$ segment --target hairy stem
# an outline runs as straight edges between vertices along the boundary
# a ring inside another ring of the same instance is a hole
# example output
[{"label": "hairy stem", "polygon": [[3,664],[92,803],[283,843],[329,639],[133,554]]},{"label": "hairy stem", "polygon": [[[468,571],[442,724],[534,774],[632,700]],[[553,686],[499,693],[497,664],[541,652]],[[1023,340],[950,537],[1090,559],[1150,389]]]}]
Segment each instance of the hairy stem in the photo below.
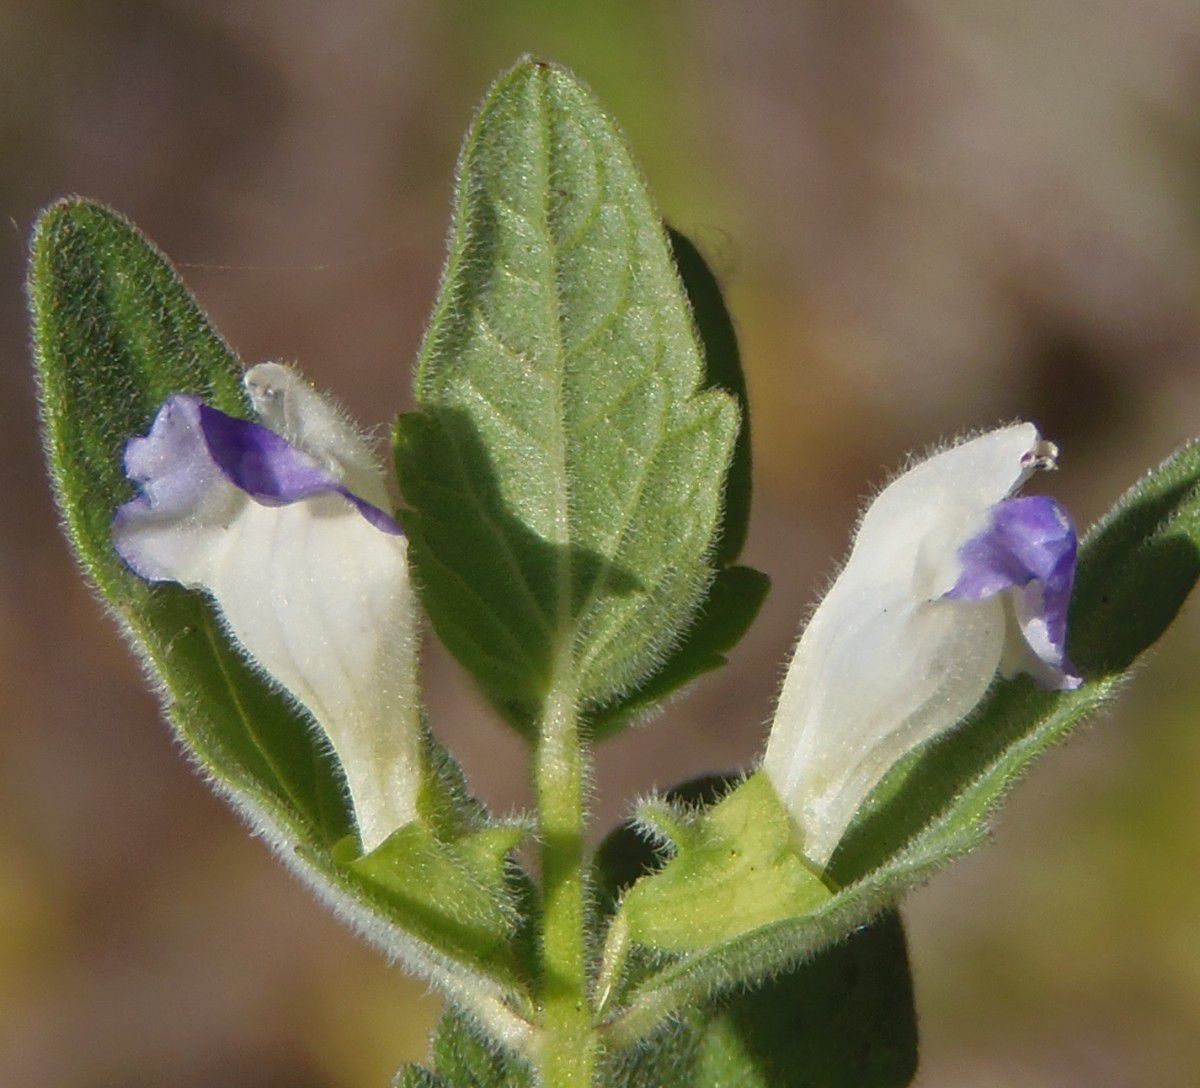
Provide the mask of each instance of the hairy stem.
[{"label": "hairy stem", "polygon": [[555,684],[546,702],[536,756],[535,780],[541,818],[543,898],[544,906],[542,946],[544,1021],[539,1066],[542,1088],[592,1088],[599,1049],[589,1000],[584,862],[584,796],[587,756],[580,742],[575,694],[568,683]]}]

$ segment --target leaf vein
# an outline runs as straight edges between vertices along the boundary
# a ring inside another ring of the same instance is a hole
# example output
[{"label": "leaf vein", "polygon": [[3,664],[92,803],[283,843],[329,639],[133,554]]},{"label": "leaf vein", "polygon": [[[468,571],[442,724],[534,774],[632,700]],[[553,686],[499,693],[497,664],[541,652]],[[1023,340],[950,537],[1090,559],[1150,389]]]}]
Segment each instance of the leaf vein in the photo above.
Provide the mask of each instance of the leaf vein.
[{"label": "leaf vein", "polygon": [[541,373],[526,353],[511,346],[495,328],[481,307],[476,306],[473,310],[479,328],[485,337],[493,342],[506,354],[514,360],[531,376],[541,378]]},{"label": "leaf vein", "polygon": [[544,441],[491,400],[470,372],[465,372],[463,378],[464,388],[473,399],[507,430],[525,443],[548,454],[552,453]]}]

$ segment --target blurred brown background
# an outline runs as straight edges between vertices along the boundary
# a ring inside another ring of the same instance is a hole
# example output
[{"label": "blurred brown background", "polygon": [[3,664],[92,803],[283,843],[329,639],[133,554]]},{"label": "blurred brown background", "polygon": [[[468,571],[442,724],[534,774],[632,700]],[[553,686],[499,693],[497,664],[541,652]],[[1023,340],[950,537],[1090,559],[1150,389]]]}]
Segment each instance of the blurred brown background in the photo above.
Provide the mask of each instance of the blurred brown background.
[{"label": "blurred brown background", "polygon": [[[0,214],[11,221],[0,262],[0,1083],[41,1088],[354,1088],[383,1084],[402,1059],[419,1056],[437,1003],[338,928],[210,796],[174,750],[130,657],[70,566],[39,465],[21,290],[24,242],[37,207],[68,191],[104,199],[129,215],[174,258],[219,327],[248,361],[290,358],[374,425],[407,405],[409,372],[440,269],[456,145],[487,82],[526,49],[574,66],[625,124],[667,217],[702,243],[724,279],[740,329],[753,400],[758,494],[748,559],[775,578],[773,597],[730,667],[650,726],[599,753],[598,830],[619,817],[635,793],[752,758],[796,624],[842,552],[859,498],[915,446],[1020,415],[1038,420],[1065,453],[1053,489],[1086,524],[1145,468],[1200,430],[1200,8],[1196,0],[676,3],[384,3],[0,0]],[[907,909],[925,1046],[921,1083],[929,1088],[1200,1084],[1200,676],[1193,664],[1200,628],[1194,605],[1114,713],[1044,762],[1007,805],[995,844],[913,897]],[[431,646],[427,676],[434,719],[489,802],[508,809],[526,797],[520,747],[484,711],[455,666]]]}]

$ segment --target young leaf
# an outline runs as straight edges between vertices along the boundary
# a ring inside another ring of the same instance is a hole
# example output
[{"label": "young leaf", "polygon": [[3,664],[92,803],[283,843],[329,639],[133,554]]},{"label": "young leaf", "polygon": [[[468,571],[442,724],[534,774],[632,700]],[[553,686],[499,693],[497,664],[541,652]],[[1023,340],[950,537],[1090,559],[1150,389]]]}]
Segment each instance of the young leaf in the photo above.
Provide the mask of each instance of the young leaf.
[{"label": "young leaf", "polygon": [[499,1051],[496,1046],[470,1017],[451,1005],[444,1011],[435,1031],[432,1044],[434,1068],[446,1085],[458,1088],[533,1088],[534,1082],[530,1067],[518,1059]]},{"label": "young leaf", "polygon": [[[514,926],[507,916],[494,926],[501,937],[478,935],[480,884],[503,897],[499,842],[480,850],[478,837],[463,838],[481,819],[456,796],[444,758],[431,747],[428,807],[438,810],[439,837],[428,836],[426,859],[455,865],[474,895],[440,901],[441,915],[381,886],[369,862],[351,863],[346,844],[332,852],[353,830],[338,769],[304,715],[231,647],[206,599],[171,585],[149,585],[128,571],[113,550],[110,535],[114,510],[133,494],[122,467],[122,451],[129,437],[143,433],[162,401],[172,393],[194,393],[224,412],[245,415],[240,363],[211,327],[164,258],[126,220],[98,204],[69,199],[50,208],[40,219],[33,239],[30,291],[47,456],[66,529],[81,565],[121,624],[157,685],[175,733],[207,775],[300,875],[377,944],[467,1001],[477,997],[491,1012],[499,1029],[520,1035],[521,1021],[503,1002],[524,1003],[522,974],[510,955],[490,952]],[[450,810],[457,806],[460,831],[447,833]],[[462,941],[461,906],[475,939]]]},{"label": "young leaf", "polygon": [[393,1088],[455,1088],[454,1084],[418,1065],[407,1065],[396,1074],[395,1080],[391,1082]]},{"label": "young leaf", "polygon": [[[701,1010],[691,1010],[668,1023],[638,1046],[608,1053],[599,1081],[607,1088],[698,1088],[697,1069],[702,1034],[707,1018]],[[739,1084],[736,1078],[726,1084]],[[716,1084],[706,1088],[719,1088]]]},{"label": "young leaf", "polygon": [[432,1072],[419,1066],[408,1064],[401,1069],[392,1082],[392,1088],[455,1088],[448,1081]]},{"label": "young leaf", "polygon": [[634,942],[661,952],[687,952],[707,948],[778,919],[801,914],[829,898],[831,893],[800,857],[793,844],[790,820],[764,775],[758,773],[706,809],[681,811],[666,803],[644,807],[638,812],[643,823],[658,823],[660,833],[671,841],[674,855],[662,870],[637,881],[624,896],[619,913]]},{"label": "young leaf", "polygon": [[[887,912],[874,924],[821,951],[811,959],[746,992],[730,995],[710,1006],[681,1007],[679,1018],[637,1045],[618,1052],[612,1064],[611,1083],[648,1088],[712,1088],[733,1084],[765,1088],[794,1083],[832,1088],[900,1088],[911,1080],[917,1061],[917,1030],[903,929],[898,913]],[[597,884],[606,912],[614,909],[621,896],[641,877],[660,870],[664,862],[649,839],[627,823],[609,835],[596,854]],[[712,803],[728,794],[737,778],[712,776],[675,789],[666,799],[673,805]],[[653,963],[643,960],[632,968],[633,982],[654,975]]]},{"label": "young leaf", "polygon": [[485,828],[450,844],[438,838],[424,822],[416,821],[394,832],[378,849],[360,857],[356,840],[348,838],[334,850],[333,857],[396,917],[403,919],[407,931],[468,961],[504,963],[510,958],[509,940],[515,933],[518,921],[503,880],[507,856],[525,834],[520,828]]},{"label": "young leaf", "polygon": [[598,705],[635,685],[679,641],[710,583],[724,479],[738,425],[736,407],[725,393],[705,389],[704,359],[659,218],[619,131],[587,91],[562,68],[529,60],[500,79],[487,98],[463,149],[450,254],[442,290],[422,352],[415,386],[420,412],[399,421],[396,438],[398,473],[410,511],[405,518],[427,609],[441,638],[500,705],[537,706],[566,668],[578,703]]},{"label": "young leaf", "polygon": [[632,1046],[655,1031],[661,1024],[696,1005],[722,997],[743,987],[760,985],[766,979],[793,971],[892,908],[901,894],[924,880],[947,862],[946,850],[959,857],[972,843],[943,840],[927,851],[914,846],[851,887],[832,896],[811,912],[772,922],[702,952],[691,953],[642,974],[623,995],[606,1028],[612,1046]]},{"label": "young leaf", "polygon": [[708,950],[687,955],[638,981],[623,998],[624,1011],[614,1016],[613,1038],[633,1040],[650,1032],[668,1016],[740,984],[751,984],[802,962],[894,904],[902,894],[985,840],[989,819],[1002,798],[1038,755],[1062,739],[1113,696],[1138,656],[1162,634],[1195,584],[1200,567],[1200,446],[1190,444],[1137,484],[1087,536],[1081,549],[1078,581],[1071,612],[1070,651],[1086,682],[1076,691],[1046,692],[1024,677],[999,683],[986,702],[957,729],[895,767],[866,802],[831,862],[830,875],[845,888],[811,912],[760,927]]}]

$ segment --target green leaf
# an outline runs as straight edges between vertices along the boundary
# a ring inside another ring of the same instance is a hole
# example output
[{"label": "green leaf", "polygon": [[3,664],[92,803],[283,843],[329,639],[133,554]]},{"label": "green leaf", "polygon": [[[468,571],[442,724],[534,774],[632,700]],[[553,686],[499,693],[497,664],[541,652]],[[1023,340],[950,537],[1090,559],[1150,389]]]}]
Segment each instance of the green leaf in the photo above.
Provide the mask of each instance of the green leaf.
[{"label": "green leaf", "polygon": [[740,1088],[775,1088],[784,1084],[805,1088],[905,1088],[915,1076],[918,1056],[917,1024],[903,928],[898,913],[890,911],[840,944],[827,948],[797,969],[732,1000],[704,1030],[693,1083],[697,1088],[715,1088],[736,1083]]},{"label": "green leaf", "polygon": [[[711,1016],[711,1010],[691,1010],[670,1022],[636,1047],[607,1053],[599,1082],[607,1088],[701,1088],[697,1079],[700,1050],[705,1025]],[[735,1079],[724,1084],[735,1085],[741,1083]]]},{"label": "green leaf", "polygon": [[668,234],[674,260],[686,292],[704,352],[706,386],[726,391],[738,404],[741,422],[726,480],[719,543],[713,560],[722,568],[734,563],[743,550],[749,528],[752,493],[752,450],[748,393],[733,320],[726,306],[718,281],[698,247],[682,232],[668,226]]},{"label": "green leaf", "polygon": [[407,1064],[398,1073],[392,1081],[392,1088],[454,1088],[449,1082],[430,1071],[417,1065]]},{"label": "green leaf", "polygon": [[590,714],[592,739],[603,739],[650,713],[672,693],[727,662],[726,654],[740,641],[759,612],[771,584],[768,576],[751,568],[731,566],[744,546],[751,506],[751,448],[747,392],[734,327],[716,279],[696,246],[679,231],[667,228],[673,256],[688,297],[704,353],[706,386],[727,392],[739,406],[741,423],[725,485],[717,551],[713,560],[720,569],[696,619],[679,645],[634,687]]},{"label": "green leaf", "polygon": [[173,726],[221,787],[261,810],[296,837],[330,845],[352,830],[337,767],[306,721],[227,645],[210,605],[199,596],[168,585],[152,586],[129,572],[110,545],[114,509],[134,494],[121,465],[126,440],[145,431],[162,401],[173,392],[193,393],[226,412],[245,416],[240,363],[212,328],[164,259],[125,219],[97,204],[72,199],[52,206],[39,220],[32,243],[30,289],[45,441],[55,491],[67,532],[82,566],[160,679]]},{"label": "green leaf", "polygon": [[509,963],[511,954],[510,944],[519,920],[507,888],[505,873],[507,856],[525,834],[524,829],[507,827],[483,828],[451,844],[440,839],[420,820],[397,830],[372,853],[360,857],[356,837],[347,837],[333,852],[334,860],[355,876],[361,887],[382,904],[391,917],[401,921],[406,931],[466,961],[485,963]]},{"label": "green leaf", "polygon": [[1082,553],[1070,616],[1070,654],[1085,675],[1098,678],[1122,673],[1167,630],[1200,576],[1200,443],[1183,447],[1135,485],[1087,536]]},{"label": "green leaf", "polygon": [[620,1007],[611,1014],[607,1030],[613,1046],[629,1046],[650,1035],[661,1023],[696,1005],[722,997],[741,987],[760,985],[764,980],[795,969],[893,907],[901,893],[926,879],[946,862],[944,848],[956,848],[955,857],[970,845],[943,840],[930,849],[911,848],[851,887],[832,896],[811,912],[775,921],[735,937],[705,951],[685,955],[642,975],[622,995]]},{"label": "green leaf", "polygon": [[718,573],[694,622],[681,643],[660,665],[634,688],[613,702],[596,710],[590,720],[593,737],[600,739],[611,735],[650,712],[671,694],[705,674],[721,667],[727,662],[727,655],[742,638],[756,617],[770,587],[770,577],[749,567],[733,566]]},{"label": "green leaf", "polygon": [[[45,440],[57,500],[75,553],[154,678],[175,733],[211,780],[331,904],[417,971],[462,994],[467,985],[522,1005],[525,984],[510,951],[485,950],[478,884],[495,891],[508,831],[499,830],[454,843],[481,827],[483,812],[467,803],[451,762],[430,740],[429,775],[422,806],[440,838],[423,830],[426,866],[455,865],[470,893],[440,901],[440,916],[424,903],[424,914],[381,886],[381,874],[368,863],[348,864],[344,846],[335,858],[331,849],[353,831],[339,770],[305,715],[249,665],[227,641],[212,607],[202,596],[171,585],[149,585],[127,570],[111,546],[110,529],[115,508],[134,494],[121,465],[126,440],[145,431],[165,397],[188,392],[229,413],[245,415],[240,363],[210,325],[166,261],[124,218],[95,203],[71,199],[53,206],[40,218],[33,240],[30,288]],[[492,909],[504,912],[504,892]]]},{"label": "green leaf", "polygon": [[725,476],[738,426],[735,404],[721,391],[705,390],[704,358],[660,220],[617,128],[585,89],[564,69],[530,60],[503,77],[490,92],[464,146],[450,255],[440,298],[420,357],[416,386],[419,413],[400,419],[396,436],[397,465],[408,512],[405,519],[426,607],[442,640],[502,707],[537,707],[566,667],[579,703],[599,705],[637,684],[680,640],[714,575],[712,564]]},{"label": "green leaf", "polygon": [[673,256],[688,298],[704,352],[706,385],[727,392],[738,405],[742,421],[725,484],[718,544],[714,562],[721,568],[695,620],[678,646],[632,689],[590,714],[591,737],[602,740],[650,713],[671,694],[705,674],[726,665],[727,655],[745,634],[758,613],[771,584],[767,575],[747,567],[728,566],[741,552],[748,528],[751,502],[751,451],[748,398],[734,328],[716,279],[696,246],[678,230],[667,228]]},{"label": "green leaf", "polygon": [[752,984],[836,942],[894,904],[902,894],[985,841],[989,819],[1007,792],[1039,755],[1062,739],[1113,696],[1137,658],[1166,630],[1200,574],[1200,446],[1190,444],[1133,487],[1084,540],[1071,612],[1069,649],[1086,682],[1074,692],[1043,692],[1026,677],[998,683],[983,704],[955,731],[920,750],[894,768],[866,802],[832,860],[830,874],[844,889],[810,913],[774,922],[709,949],[686,956],[641,979],[625,996],[613,1036],[624,1040],[642,1037],[668,1016],[740,984]]},{"label": "green leaf", "polygon": [[533,1088],[534,1081],[531,1070],[525,1063],[502,1051],[472,1019],[454,1006],[448,1006],[440,1019],[434,1034],[432,1047],[435,1070],[447,1085],[457,1088]]},{"label": "green leaf", "polygon": [[803,913],[830,898],[830,892],[795,850],[790,820],[765,776],[760,773],[742,782],[709,808],[687,810],[661,803],[640,808],[639,819],[652,824],[670,842],[675,855],[662,870],[639,879],[625,895],[620,910],[634,942],[657,951],[676,953],[708,948],[773,921]]},{"label": "green leaf", "polygon": [[[911,1080],[917,1059],[917,1030],[903,929],[898,914],[889,911],[876,922],[751,990],[680,1008],[676,1019],[613,1057],[608,1083],[628,1088],[716,1088],[731,1085],[768,1088],[783,1084],[830,1088],[900,1088]],[[650,839],[633,824],[623,824],[605,839],[596,855],[596,884],[606,913],[613,910],[624,892],[644,875],[662,870],[663,860]],[[674,805],[711,804],[727,796],[735,776],[709,776],[673,790],[666,799]],[[655,975],[655,962],[634,957],[633,983]]]}]

